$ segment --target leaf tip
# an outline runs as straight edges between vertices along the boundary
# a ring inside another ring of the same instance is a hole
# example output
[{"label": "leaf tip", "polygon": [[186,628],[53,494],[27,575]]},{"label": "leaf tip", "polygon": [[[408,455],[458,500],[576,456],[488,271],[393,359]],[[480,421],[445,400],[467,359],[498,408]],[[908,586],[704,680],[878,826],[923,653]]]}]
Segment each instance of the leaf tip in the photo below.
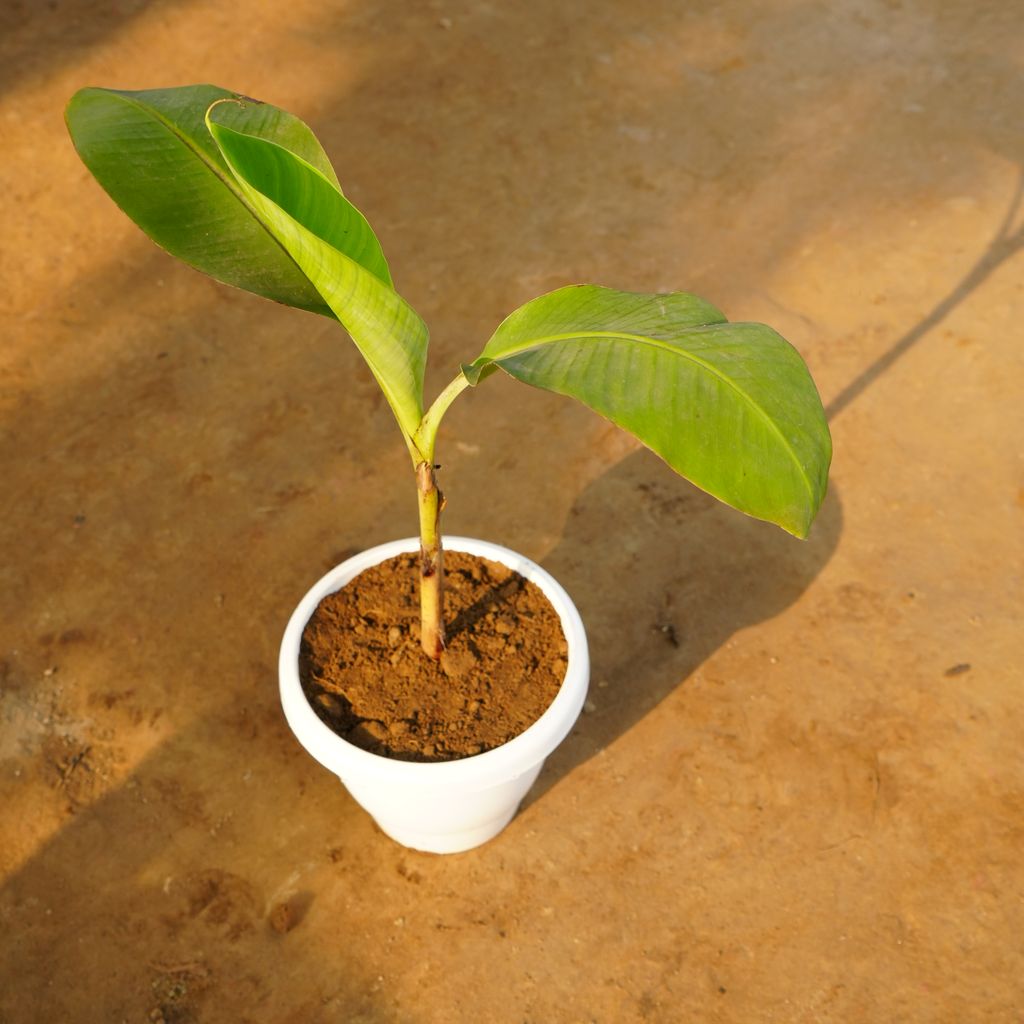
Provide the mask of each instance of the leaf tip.
[{"label": "leaf tip", "polygon": [[824,503],[828,491],[823,491],[817,500],[799,509],[788,523],[779,523],[784,529],[799,540],[807,540],[813,525]]},{"label": "leaf tip", "polygon": [[105,91],[96,87],[82,87],[75,91],[65,106],[64,113],[65,122],[70,130],[71,124],[71,120],[75,111],[91,94],[98,93]]}]

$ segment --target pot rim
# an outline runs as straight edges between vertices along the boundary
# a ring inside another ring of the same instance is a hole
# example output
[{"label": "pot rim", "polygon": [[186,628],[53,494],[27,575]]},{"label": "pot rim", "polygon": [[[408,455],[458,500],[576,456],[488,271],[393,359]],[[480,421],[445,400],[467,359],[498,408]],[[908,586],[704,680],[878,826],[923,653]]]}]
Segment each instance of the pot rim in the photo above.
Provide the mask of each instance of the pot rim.
[{"label": "pot rim", "polygon": [[452,761],[423,763],[396,760],[370,753],[346,741],[321,721],[307,701],[299,680],[298,661],[302,632],[322,598],[340,589],[364,570],[394,556],[419,550],[419,539],[415,537],[383,543],[363,551],[330,570],[308,590],[290,617],[282,640],[279,659],[280,696],[286,719],[299,741],[316,760],[342,778],[350,774],[396,784],[414,786],[456,785],[468,789],[481,789],[521,775],[540,762],[566,737],[583,707],[589,676],[589,656],[585,632],[579,613],[563,587],[543,567],[515,551],[487,541],[458,536],[444,536],[444,547],[497,561],[520,573],[540,588],[558,613],[568,647],[567,668],[561,687],[549,707],[532,725],[504,745],[483,753]]}]

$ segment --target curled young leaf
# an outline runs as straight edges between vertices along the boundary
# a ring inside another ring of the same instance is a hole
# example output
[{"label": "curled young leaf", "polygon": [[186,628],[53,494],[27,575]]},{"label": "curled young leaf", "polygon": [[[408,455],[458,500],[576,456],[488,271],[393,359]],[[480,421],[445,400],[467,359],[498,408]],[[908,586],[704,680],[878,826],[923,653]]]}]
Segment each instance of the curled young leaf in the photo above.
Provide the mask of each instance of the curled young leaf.
[{"label": "curled young leaf", "polygon": [[422,416],[423,379],[428,337],[426,325],[394,289],[377,240],[361,215],[317,169],[283,147],[246,131],[245,120],[234,103],[217,103],[207,113],[208,128],[230,172],[254,214],[298,266],[350,334],[381,387],[407,439],[415,435]]}]

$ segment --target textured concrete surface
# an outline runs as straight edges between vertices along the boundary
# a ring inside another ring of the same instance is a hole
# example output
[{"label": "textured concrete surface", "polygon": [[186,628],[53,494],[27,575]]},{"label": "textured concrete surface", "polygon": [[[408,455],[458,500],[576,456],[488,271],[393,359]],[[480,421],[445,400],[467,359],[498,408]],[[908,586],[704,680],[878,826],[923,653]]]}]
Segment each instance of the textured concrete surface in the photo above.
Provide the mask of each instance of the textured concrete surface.
[{"label": "textured concrete surface", "polygon": [[[1024,1018],[1024,713],[1021,700],[1021,185],[1024,168],[1021,3],[990,0],[463,2],[10,2],[0,10],[2,293],[0,297],[0,1021],[282,1022],[1017,1022]],[[456,405],[441,436],[449,530],[503,542],[543,561],[578,600],[594,644],[594,702],[509,830],[480,851],[445,859],[394,846],[289,736],[276,703],[275,646],[293,603],[337,554],[415,531],[413,485],[400,439],[353,347],[328,323],[216,285],[155,250],[91,181],[65,137],[62,104],[82,84],[140,88],[209,80],[285,106],[312,123],[383,242],[399,287],[432,326],[431,394],[519,302],[565,282],[698,291],[738,318],[771,322],[804,352],[829,407],[836,451],[830,496],[807,543],[714,504],[581,407],[495,378]]]}]

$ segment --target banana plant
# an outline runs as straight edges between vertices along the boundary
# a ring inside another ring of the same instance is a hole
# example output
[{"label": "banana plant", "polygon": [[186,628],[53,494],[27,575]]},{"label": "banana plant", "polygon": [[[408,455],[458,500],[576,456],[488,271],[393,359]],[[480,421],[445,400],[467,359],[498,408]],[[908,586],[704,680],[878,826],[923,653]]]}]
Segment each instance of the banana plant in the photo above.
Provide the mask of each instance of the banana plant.
[{"label": "banana plant", "polygon": [[635,436],[682,476],[734,508],[805,538],[825,495],[832,445],[819,394],[799,353],[774,330],[758,323],[731,323],[710,303],[689,293],[637,294],[586,284],[563,287],[525,303],[502,322],[474,360],[466,363],[426,410],[422,394],[429,333],[424,322],[396,290],[381,247],[363,214],[345,197],[330,161],[309,127],[282,109],[212,85],[144,91],[82,88],[65,111],[68,128],[81,159],[115,203],[164,250],[223,283],[338,321],[354,342],[386,397],[410,454],[419,498],[421,639],[425,654],[437,660],[444,649],[442,510],[446,501],[437,485],[435,444],[442,417],[458,395],[499,370],[529,385],[575,398]]}]

